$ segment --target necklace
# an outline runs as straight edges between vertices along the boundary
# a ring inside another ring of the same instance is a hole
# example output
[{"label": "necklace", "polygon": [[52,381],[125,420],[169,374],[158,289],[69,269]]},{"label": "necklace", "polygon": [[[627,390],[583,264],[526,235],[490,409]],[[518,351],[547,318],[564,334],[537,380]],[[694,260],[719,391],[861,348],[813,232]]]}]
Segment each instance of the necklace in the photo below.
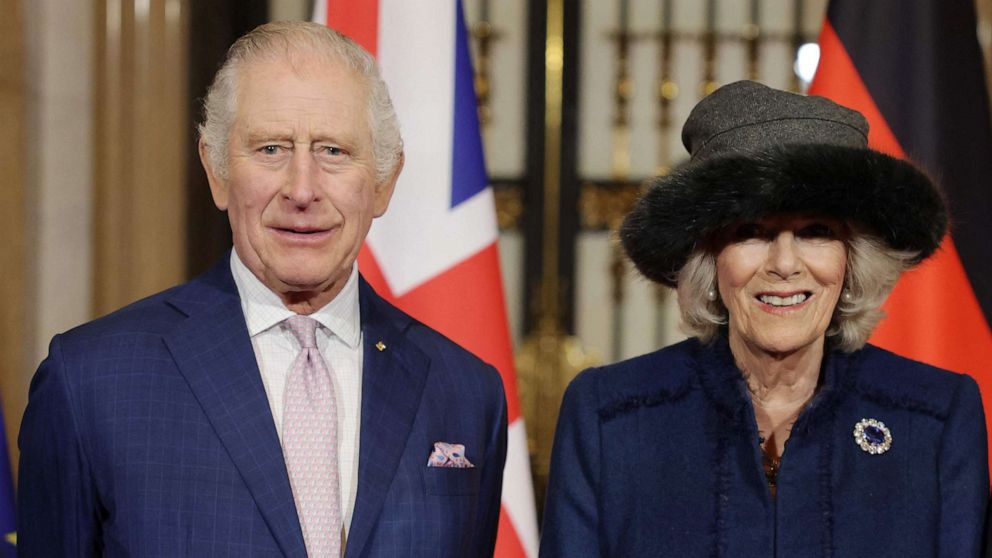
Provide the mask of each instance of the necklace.
[{"label": "necklace", "polygon": [[[776,497],[777,489],[777,477],[779,473],[781,464],[781,453],[784,453],[784,442],[782,452],[778,451],[778,440],[788,440],[791,434],[793,426],[801,413],[809,403],[812,395],[796,408],[790,412],[772,416],[752,394],[752,403],[758,425],[759,444],[762,454],[762,466],[772,500]],[[766,424],[764,429],[762,423]]]},{"label": "necklace", "polygon": [[764,473],[766,478],[771,496],[774,499],[776,495],[777,481],[777,477],[780,467],[780,457],[773,457],[765,448],[763,439],[761,439],[762,464]]}]

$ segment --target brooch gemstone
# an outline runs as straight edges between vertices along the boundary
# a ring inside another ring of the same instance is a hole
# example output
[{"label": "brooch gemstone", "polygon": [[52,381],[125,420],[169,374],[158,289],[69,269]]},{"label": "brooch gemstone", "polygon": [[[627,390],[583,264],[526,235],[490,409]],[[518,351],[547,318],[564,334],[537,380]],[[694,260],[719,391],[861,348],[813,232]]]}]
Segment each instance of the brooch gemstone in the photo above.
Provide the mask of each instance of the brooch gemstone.
[{"label": "brooch gemstone", "polygon": [[872,418],[862,418],[855,426],[853,433],[855,443],[864,451],[872,455],[879,455],[886,452],[891,448],[892,440],[891,432],[883,422]]}]

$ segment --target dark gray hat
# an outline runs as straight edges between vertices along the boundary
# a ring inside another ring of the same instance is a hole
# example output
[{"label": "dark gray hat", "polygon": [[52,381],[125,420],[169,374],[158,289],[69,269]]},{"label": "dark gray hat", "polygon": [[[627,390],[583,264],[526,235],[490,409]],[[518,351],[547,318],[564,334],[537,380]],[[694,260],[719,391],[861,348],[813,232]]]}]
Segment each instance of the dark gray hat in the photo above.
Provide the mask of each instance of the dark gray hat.
[{"label": "dark gray hat", "polygon": [[731,223],[757,220],[769,215],[791,213],[831,217],[858,225],[862,231],[877,236],[893,248],[919,253],[915,261],[922,261],[939,246],[947,227],[947,214],[941,195],[926,175],[909,163],[868,148],[868,124],[861,114],[822,97],[806,96],[776,90],[754,82],[740,81],[718,89],[694,107],[683,129],[682,140],[692,158],[666,176],[655,178],[623,223],[619,237],[629,257],[647,278],[674,287],[680,269],[697,246]]}]

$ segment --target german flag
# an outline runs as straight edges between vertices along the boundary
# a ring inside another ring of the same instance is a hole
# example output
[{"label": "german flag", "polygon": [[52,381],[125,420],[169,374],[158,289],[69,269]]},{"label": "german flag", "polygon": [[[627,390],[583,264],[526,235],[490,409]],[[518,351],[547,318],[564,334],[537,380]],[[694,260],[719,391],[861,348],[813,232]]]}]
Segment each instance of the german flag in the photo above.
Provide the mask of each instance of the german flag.
[{"label": "german flag", "polygon": [[992,417],[992,197],[992,128],[973,0],[832,0],[820,38],[821,60],[809,93],[825,96],[863,113],[870,123],[869,143],[873,148],[915,162],[934,178],[946,195],[952,226],[939,251],[920,267],[904,275],[885,306],[887,315],[870,341],[905,356],[951,370],[970,373],[981,385],[987,418]]}]

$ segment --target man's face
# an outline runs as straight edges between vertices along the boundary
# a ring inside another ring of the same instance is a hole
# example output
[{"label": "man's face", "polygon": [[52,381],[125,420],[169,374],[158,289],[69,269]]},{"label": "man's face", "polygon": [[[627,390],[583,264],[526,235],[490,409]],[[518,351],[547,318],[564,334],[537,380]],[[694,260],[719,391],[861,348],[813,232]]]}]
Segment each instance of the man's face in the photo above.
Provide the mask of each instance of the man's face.
[{"label": "man's face", "polygon": [[367,120],[366,86],[363,80],[344,64],[315,58],[292,65],[285,61],[264,61],[247,64],[239,75],[236,114],[229,138],[227,179],[220,178],[210,167],[201,143],[201,159],[206,167],[215,204],[228,212],[235,250],[247,267],[289,306],[304,304],[315,310],[332,300],[344,285],[372,221],[386,211],[399,168],[389,180],[377,185],[371,135]]}]

